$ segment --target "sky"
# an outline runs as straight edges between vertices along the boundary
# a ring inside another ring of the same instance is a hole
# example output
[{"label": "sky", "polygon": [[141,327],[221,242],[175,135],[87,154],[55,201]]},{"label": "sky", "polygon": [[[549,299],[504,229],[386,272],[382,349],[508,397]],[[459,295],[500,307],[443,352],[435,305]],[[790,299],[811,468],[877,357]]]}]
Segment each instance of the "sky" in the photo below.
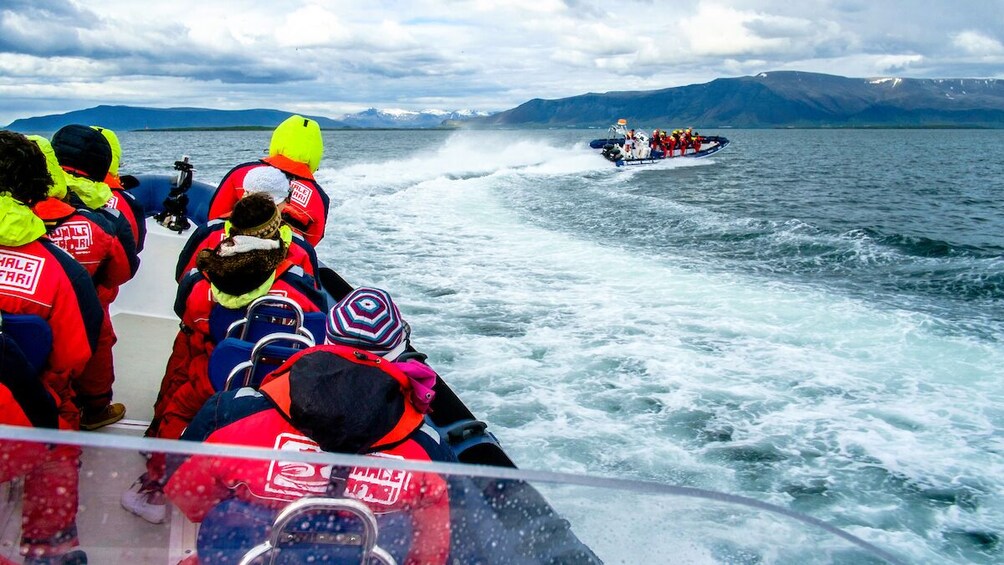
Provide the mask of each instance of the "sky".
[{"label": "sky", "polygon": [[4,0],[0,6],[0,125],[24,117],[61,113],[107,103],[150,107],[271,108],[333,118],[369,108],[501,111],[535,98],[555,99],[591,92],[659,89],[778,70],[798,70],[854,77],[953,78],[1004,78],[1004,0],[697,0],[617,1],[551,0],[364,1],[140,0],[77,1],[59,0]]}]

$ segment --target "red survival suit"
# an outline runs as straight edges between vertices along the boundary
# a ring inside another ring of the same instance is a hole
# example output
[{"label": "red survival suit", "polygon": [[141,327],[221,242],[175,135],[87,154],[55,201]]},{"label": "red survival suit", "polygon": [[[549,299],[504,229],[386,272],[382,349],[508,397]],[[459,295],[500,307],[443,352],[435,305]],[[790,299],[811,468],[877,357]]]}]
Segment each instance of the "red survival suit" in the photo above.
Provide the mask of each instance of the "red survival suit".
[{"label": "red survival suit", "polygon": [[[75,528],[77,509],[77,460],[78,450],[27,441],[0,440],[0,484],[24,476],[24,491],[22,517],[22,551],[41,556],[64,553],[78,544]],[[4,341],[0,355],[0,424],[25,427],[56,428],[59,423],[55,403],[23,357],[10,350],[8,342]]]},{"label": "red survival suit", "polygon": [[110,403],[114,378],[114,368],[112,348],[117,340],[112,327],[109,307],[118,291],[118,287],[128,281],[133,275],[132,265],[125,249],[104,216],[88,209],[78,209],[56,198],[50,198],[35,206],[34,211],[46,224],[49,239],[73,256],[89,273],[95,286],[104,314],[100,336],[94,353],[80,378],[75,382],[76,402],[82,409],[100,409]]},{"label": "red survival suit", "polygon": [[57,401],[63,428],[77,429],[79,422],[79,412],[73,402],[72,381],[78,379],[96,346],[103,318],[103,312],[94,287],[86,270],[69,255],[46,238],[16,247],[0,246],[0,310],[13,313],[38,315],[48,322],[53,334],[54,347],[42,376],[42,381]]},{"label": "red survival suit", "polygon": [[221,182],[210,203],[208,219],[228,217],[236,202],[244,195],[243,184],[244,178],[250,170],[258,167],[273,166],[281,170],[291,177],[290,196],[283,210],[284,219],[295,229],[301,233],[312,246],[317,246],[323,237],[328,213],[329,197],[317,182],[308,166],[281,155],[276,155],[260,160],[239,165],[228,172]]},{"label": "red survival suit", "polygon": [[[181,439],[220,444],[235,444],[299,452],[369,453],[383,457],[423,461],[453,461],[452,454],[423,429],[423,417],[408,400],[411,393],[409,380],[401,371],[376,355],[346,346],[322,345],[299,353],[265,379],[258,392],[248,388],[218,394],[200,411]],[[263,539],[234,539],[234,530],[264,535],[264,527],[287,502],[306,496],[331,494],[331,478],[343,477],[342,495],[363,501],[376,513],[381,526],[380,546],[389,551],[401,564],[445,564],[450,550],[450,509],[446,480],[435,473],[356,468],[344,473],[325,465],[225,458],[196,455],[185,459],[171,476],[164,492],[191,521],[200,522],[199,549],[201,563],[213,563],[217,557],[238,556]],[[393,523],[404,520],[406,526],[395,529]],[[254,520],[255,507],[263,517]]]},{"label": "red survival suit", "polygon": [[[45,225],[30,209],[5,194],[0,194],[0,279],[0,310],[8,313],[37,315],[47,321],[52,332],[54,346],[41,376],[41,382],[59,414],[58,421],[49,423],[64,429],[78,429],[79,412],[73,401],[73,381],[81,373],[96,345],[103,315],[95,290],[85,269],[66,253],[44,237]],[[27,498],[24,509],[23,541],[31,551],[42,554],[61,553],[76,545],[75,516],[78,497],[78,465],[80,448],[61,444],[51,449],[45,458],[31,457],[38,454],[30,450],[16,452],[23,460],[5,459],[11,466],[2,471],[7,474],[24,472],[26,463],[34,461],[36,465],[28,473],[25,486]],[[23,423],[16,411],[4,407],[0,414],[13,424]],[[54,488],[61,493],[56,501],[47,496]]]}]

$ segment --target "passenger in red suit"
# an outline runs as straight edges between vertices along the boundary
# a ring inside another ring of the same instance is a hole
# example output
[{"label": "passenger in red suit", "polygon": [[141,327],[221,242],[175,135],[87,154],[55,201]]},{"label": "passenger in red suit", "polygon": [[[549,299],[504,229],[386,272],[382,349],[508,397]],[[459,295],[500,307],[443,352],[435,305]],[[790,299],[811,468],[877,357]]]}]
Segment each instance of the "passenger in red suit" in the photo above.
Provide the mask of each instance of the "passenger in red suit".
[{"label": "passenger in red suit", "polygon": [[[48,321],[53,333],[54,342],[61,345],[53,351],[42,380],[56,399],[66,427],[76,429],[79,422],[79,413],[72,400],[73,395],[71,381],[79,377],[95,348],[103,316],[95,289],[86,270],[69,255],[46,238],[45,224],[30,208],[45,198],[52,180],[47,171],[45,158],[39,147],[19,134],[2,130],[0,134],[0,226],[0,309],[12,313],[35,314]],[[30,144],[30,150],[23,147],[24,143]]]},{"label": "passenger in red suit", "polygon": [[[208,360],[216,344],[210,333],[210,319],[216,309],[242,310],[256,299],[267,294],[278,294],[296,301],[305,313],[326,311],[326,299],[317,288],[314,279],[286,259],[287,249],[281,238],[281,220],[275,204],[267,194],[257,193],[242,198],[233,208],[231,236],[212,249],[201,250],[196,261],[198,270],[181,280],[174,309],[182,321],[182,329],[176,338],[154,410],[154,419],[146,435],[172,439],[177,438],[209,397],[215,392],[208,376]],[[163,522],[166,513],[162,491],[164,454],[155,454],[148,460],[147,471],[122,497],[122,505],[128,510],[153,523]]]},{"label": "passenger in red suit", "polygon": [[131,229],[135,242],[136,253],[142,252],[145,242],[146,232],[145,211],[141,203],[124,187],[119,173],[122,151],[120,142],[116,134],[112,130],[95,126],[90,126],[102,134],[109,144],[112,154],[112,158],[109,169],[104,181],[110,188],[112,195],[107,202],[107,206],[118,210],[127,221]]},{"label": "passenger in red suit", "polygon": [[53,183],[49,198],[35,206],[32,210],[45,222],[49,239],[76,259],[90,274],[104,311],[102,329],[96,349],[83,374],[75,383],[75,401],[82,411],[81,429],[93,430],[121,419],[125,413],[124,404],[111,404],[114,373],[112,349],[116,339],[111,323],[109,308],[118,288],[132,277],[131,267],[127,253],[106,217],[86,208],[76,208],[61,199],[66,195],[65,177],[47,140],[37,136],[30,137],[45,153]]},{"label": "passenger in red suit", "polygon": [[51,144],[57,159],[65,174],[68,191],[68,201],[78,207],[83,206],[100,213],[113,225],[116,235],[120,240],[128,255],[133,275],[138,270],[139,260],[135,239],[129,222],[119,210],[109,205],[115,195],[105,181],[112,162],[112,151],[109,142],[98,130],[83,125],[68,125],[57,131],[51,139]]},{"label": "passenger in red suit", "polygon": [[239,165],[225,175],[211,201],[208,215],[209,219],[223,218],[228,216],[243,193],[245,175],[259,167],[272,166],[284,172],[290,180],[290,190],[283,212],[286,221],[304,236],[310,244],[316,247],[323,237],[328,213],[329,197],[315,180],[314,173],[319,166],[324,151],[320,128],[316,121],[294,115],[282,122],[273,132],[269,149],[269,156],[260,160]]},{"label": "passenger in red suit", "polygon": [[[203,249],[212,249],[229,236],[231,229],[230,220],[216,219],[198,227],[191,235],[185,247],[180,254],[176,270],[176,277],[179,281],[195,267],[197,254]],[[245,195],[261,192],[270,195],[277,204],[281,215],[285,221],[283,213],[288,204],[284,204],[290,193],[290,182],[283,172],[271,166],[254,168],[245,175],[243,190]],[[280,236],[288,248],[287,259],[294,264],[303,268],[308,275],[317,278],[318,266],[315,250],[300,233],[295,231],[284,221],[280,229]]]},{"label": "passenger in red suit", "polygon": [[[27,441],[0,440],[0,484],[19,477],[24,477],[21,550],[25,557],[24,564],[39,564],[55,562],[63,564],[86,564],[86,554],[77,548],[76,527],[77,500],[75,496],[66,496],[63,491],[77,493],[76,450],[59,446]],[[24,357],[14,353],[5,337],[0,354],[0,424],[14,426],[46,428],[57,428],[58,415],[54,401]]]},{"label": "passenger in red suit", "polygon": [[[30,209],[45,198],[52,183],[44,155],[38,146],[20,134],[0,130],[0,241],[0,309],[8,313],[37,315],[47,321],[56,344],[41,375],[41,381],[59,414],[55,424],[62,429],[77,429],[80,414],[73,400],[73,382],[82,372],[95,347],[102,322],[102,310],[94,287],[86,270],[64,251],[45,238],[45,225]],[[34,460],[38,465],[25,477],[26,503],[23,511],[22,544],[27,553],[26,563],[36,563],[66,555],[69,562],[78,543],[75,522],[78,494],[79,448],[70,444],[51,447],[46,458]],[[4,410],[0,414],[14,418],[12,411]],[[55,500],[46,493],[59,492]]]},{"label": "passenger in red suit", "polygon": [[[411,381],[394,365],[373,354],[348,346],[322,345],[297,354],[264,380],[258,391],[248,388],[220,393],[210,400],[184,433],[182,439],[218,444],[236,444],[297,452],[336,452],[421,461],[453,461],[452,453],[439,442],[437,432],[423,428],[423,417],[411,401]],[[339,495],[364,501],[377,515],[380,531],[379,545],[393,555],[399,564],[446,564],[450,549],[450,508],[445,478],[431,472],[387,471],[357,467],[348,470],[301,462],[277,468],[275,462],[195,455],[183,460],[169,479],[166,491],[172,501],[191,521],[202,522],[198,543],[199,562],[209,564],[239,556],[264,539],[265,531],[281,508],[291,501],[306,496]],[[323,555],[304,556],[306,563],[313,557],[321,563]]]}]

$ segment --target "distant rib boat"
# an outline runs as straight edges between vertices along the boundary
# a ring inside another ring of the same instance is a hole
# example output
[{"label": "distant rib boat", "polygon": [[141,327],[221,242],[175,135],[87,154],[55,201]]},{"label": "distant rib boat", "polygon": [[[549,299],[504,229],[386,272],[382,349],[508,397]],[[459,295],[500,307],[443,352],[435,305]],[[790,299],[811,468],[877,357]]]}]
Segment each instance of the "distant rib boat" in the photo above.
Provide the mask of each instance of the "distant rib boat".
[{"label": "distant rib boat", "polygon": [[689,152],[677,155],[675,151],[669,156],[661,149],[649,147],[649,136],[643,131],[637,131],[632,135],[633,144],[642,148],[633,150],[627,147],[630,136],[626,127],[626,120],[621,119],[609,128],[607,137],[595,139],[590,142],[590,147],[594,149],[602,149],[601,155],[618,166],[641,165],[655,163],[674,158],[702,158],[716,153],[728,146],[730,142],[727,138],[720,136],[699,136],[700,144],[696,145],[689,143],[686,148]]}]

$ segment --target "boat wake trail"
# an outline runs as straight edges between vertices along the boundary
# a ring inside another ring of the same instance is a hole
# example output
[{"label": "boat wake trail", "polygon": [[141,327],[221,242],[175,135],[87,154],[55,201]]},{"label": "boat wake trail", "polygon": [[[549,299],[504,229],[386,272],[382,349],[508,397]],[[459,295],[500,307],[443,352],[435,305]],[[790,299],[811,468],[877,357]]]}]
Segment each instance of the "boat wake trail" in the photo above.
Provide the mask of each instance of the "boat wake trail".
[{"label": "boat wake trail", "polygon": [[464,131],[451,133],[438,142],[428,142],[417,148],[408,148],[402,152],[389,153],[383,152],[340,169],[323,169],[317,174],[324,186],[346,184],[369,189],[376,187],[398,190],[436,179],[465,180],[512,173],[539,175],[562,175],[604,172],[613,170],[608,163],[599,158],[581,141],[563,145],[551,139],[534,138],[531,132],[496,132]]}]

